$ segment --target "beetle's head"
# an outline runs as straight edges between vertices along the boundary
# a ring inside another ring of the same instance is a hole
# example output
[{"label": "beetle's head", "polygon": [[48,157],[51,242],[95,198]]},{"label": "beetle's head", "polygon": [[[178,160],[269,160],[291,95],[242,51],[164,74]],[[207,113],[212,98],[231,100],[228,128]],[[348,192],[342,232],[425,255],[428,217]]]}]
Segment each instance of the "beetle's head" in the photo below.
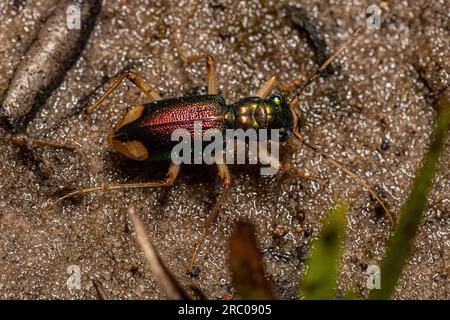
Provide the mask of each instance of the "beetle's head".
[{"label": "beetle's head", "polygon": [[131,133],[130,125],[142,116],[144,109],[143,105],[136,105],[127,111],[125,115],[122,119],[108,135],[107,138],[108,143],[112,146],[112,148],[118,151],[127,157],[134,160],[143,161],[148,159],[148,151],[145,145],[140,141],[135,139]]},{"label": "beetle's head", "polygon": [[268,124],[270,129],[279,129],[279,141],[285,141],[289,138],[291,134],[294,129],[294,118],[295,116],[286,100],[284,99],[283,95],[279,93],[275,93],[265,100],[268,119]]}]

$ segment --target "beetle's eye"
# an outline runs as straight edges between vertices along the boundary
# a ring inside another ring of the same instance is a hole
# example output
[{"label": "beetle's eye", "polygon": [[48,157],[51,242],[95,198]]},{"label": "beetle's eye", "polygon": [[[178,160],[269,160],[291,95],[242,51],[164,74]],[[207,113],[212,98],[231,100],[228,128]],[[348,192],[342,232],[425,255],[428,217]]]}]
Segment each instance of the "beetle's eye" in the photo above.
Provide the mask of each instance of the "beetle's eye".
[{"label": "beetle's eye", "polygon": [[291,132],[289,129],[283,127],[279,129],[279,140],[281,141],[285,141],[290,136]]},{"label": "beetle's eye", "polygon": [[273,101],[277,106],[281,104],[281,100],[277,97],[275,97],[274,96]]},{"label": "beetle's eye", "polygon": [[282,103],[284,99],[282,95],[280,93],[276,93],[274,94],[270,97],[270,101],[271,99],[272,101],[276,106],[280,106]]}]

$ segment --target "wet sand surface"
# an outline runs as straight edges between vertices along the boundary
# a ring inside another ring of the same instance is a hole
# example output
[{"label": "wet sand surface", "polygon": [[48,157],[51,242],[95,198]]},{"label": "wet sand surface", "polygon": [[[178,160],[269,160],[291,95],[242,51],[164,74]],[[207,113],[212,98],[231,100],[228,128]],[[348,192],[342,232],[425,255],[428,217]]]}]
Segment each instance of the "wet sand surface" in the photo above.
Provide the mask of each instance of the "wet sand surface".
[{"label": "wet sand surface", "polygon": [[[272,177],[261,177],[256,166],[231,166],[232,189],[200,253],[197,263],[200,269],[199,277],[191,278],[186,273],[190,256],[206,215],[222,189],[215,166],[184,166],[173,188],[98,192],[68,200],[47,213],[42,209],[58,196],[76,188],[111,182],[143,182],[164,177],[168,164],[144,164],[125,159],[106,144],[106,135],[132,104],[147,100],[133,85],[122,85],[97,113],[72,116],[60,126],[50,130],[59,119],[81,104],[94,101],[107,85],[90,98],[93,89],[131,64],[164,98],[204,93],[206,89],[205,66],[200,62],[187,66],[179,58],[172,36],[191,54],[208,53],[215,57],[220,92],[229,103],[253,94],[268,77],[277,73],[285,84],[317,68],[317,53],[303,32],[289,20],[287,5],[303,8],[330,53],[360,25],[364,25],[368,1],[195,1],[135,1],[105,1],[92,34],[78,61],[25,130],[28,135],[74,144],[77,152],[45,149],[22,150],[11,146],[7,129],[0,126],[0,298],[38,299],[97,299],[92,279],[98,280],[110,296],[119,299],[159,299],[164,297],[145,265],[126,214],[128,206],[133,205],[143,220],[162,258],[183,286],[197,286],[212,300],[234,293],[227,266],[228,239],[235,221],[248,220],[255,223],[267,273],[281,299],[295,299],[311,239],[317,236],[324,211],[335,199],[344,198],[350,202],[347,233],[339,283],[339,295],[354,286],[359,297],[367,295],[365,268],[380,263],[392,228],[389,220],[377,211],[370,195],[311,151],[292,143],[281,147],[281,159],[309,171],[321,180],[321,185],[280,173]],[[394,215],[405,200],[434,126],[437,98],[450,82],[448,1],[382,1],[383,21],[380,30],[366,30],[333,64],[333,73],[322,77],[308,89],[298,102],[302,117],[302,134],[312,143],[382,190]],[[397,287],[395,299],[448,299],[450,295],[450,202],[448,198],[450,181],[450,156],[445,152],[415,244],[414,252]],[[4,93],[23,55],[39,31],[39,25],[57,1],[30,1],[24,6],[3,6],[0,11],[0,95]],[[66,284],[70,265],[81,269],[81,288],[69,289]]]}]

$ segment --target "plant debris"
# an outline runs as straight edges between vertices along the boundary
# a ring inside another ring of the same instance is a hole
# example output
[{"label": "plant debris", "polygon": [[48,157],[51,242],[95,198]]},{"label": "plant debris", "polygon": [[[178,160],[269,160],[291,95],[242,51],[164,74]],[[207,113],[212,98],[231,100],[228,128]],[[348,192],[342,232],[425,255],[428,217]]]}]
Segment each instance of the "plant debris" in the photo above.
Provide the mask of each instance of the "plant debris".
[{"label": "plant debris", "polygon": [[[45,103],[50,94],[63,82],[66,73],[73,65],[84,47],[101,8],[101,0],[85,0],[81,1],[63,0],[57,6],[40,29],[39,35],[25,55],[25,57],[14,73],[0,107],[0,115],[5,118],[14,131],[21,131]],[[80,11],[80,28],[69,29],[69,24],[67,12],[70,5],[76,5]]]}]

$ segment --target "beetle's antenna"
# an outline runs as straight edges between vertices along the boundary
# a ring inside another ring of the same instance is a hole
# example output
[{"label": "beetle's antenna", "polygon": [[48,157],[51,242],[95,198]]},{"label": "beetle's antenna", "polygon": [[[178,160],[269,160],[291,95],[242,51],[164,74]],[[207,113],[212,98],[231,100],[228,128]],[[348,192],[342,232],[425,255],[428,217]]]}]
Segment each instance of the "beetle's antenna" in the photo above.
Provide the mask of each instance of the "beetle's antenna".
[{"label": "beetle's antenna", "polygon": [[307,87],[318,78],[319,75],[325,71],[329,64],[331,64],[339,55],[355,38],[361,31],[363,27],[359,27],[352,35],[350,35],[344,43],[340,45],[338,49],[317,69],[315,73],[314,73],[302,84],[297,92],[290,98],[289,103],[290,104],[296,98],[301,95],[305,88]]},{"label": "beetle's antenna", "polygon": [[381,206],[385,211],[392,224],[395,225],[395,220],[392,214],[382,200],[362,178],[345,167],[344,165],[321,152],[315,147],[305,141],[298,131],[298,127],[297,122],[300,116],[294,107],[295,101],[301,94],[307,86],[317,79],[320,74],[325,71],[329,64],[331,64],[337,57],[356,37],[361,31],[363,27],[359,27],[344,43],[340,45],[338,49],[320,66],[318,70],[314,73],[301,85],[299,89],[289,100],[289,105],[294,116],[294,127],[293,134],[301,143],[321,156],[326,161],[345,173],[360,184],[364,188],[369,191],[372,196]]},{"label": "beetle's antenna", "polygon": [[345,173],[360,184],[364,188],[369,191],[372,196],[381,206],[385,211],[389,219],[394,226],[395,224],[395,220],[392,214],[388,209],[381,198],[376,193],[362,178],[345,167],[344,165],[318,150],[317,147],[311,145],[303,139],[299,132],[294,130],[293,133],[296,138],[304,145],[318,154],[325,160]]}]

